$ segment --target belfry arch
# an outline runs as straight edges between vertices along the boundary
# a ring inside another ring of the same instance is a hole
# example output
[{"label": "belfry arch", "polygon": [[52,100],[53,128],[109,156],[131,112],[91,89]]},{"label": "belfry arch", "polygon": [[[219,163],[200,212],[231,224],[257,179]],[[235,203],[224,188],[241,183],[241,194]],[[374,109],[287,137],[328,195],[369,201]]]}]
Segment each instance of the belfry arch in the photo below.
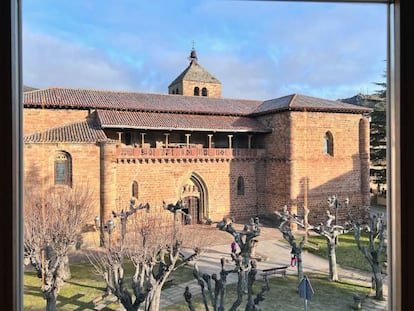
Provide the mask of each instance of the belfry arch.
[{"label": "belfry arch", "polygon": [[181,188],[180,198],[183,202],[184,207],[183,211],[187,213],[191,216],[190,224],[198,224],[203,223],[208,216],[208,197],[206,184],[198,174],[192,173],[190,177],[184,182]]}]

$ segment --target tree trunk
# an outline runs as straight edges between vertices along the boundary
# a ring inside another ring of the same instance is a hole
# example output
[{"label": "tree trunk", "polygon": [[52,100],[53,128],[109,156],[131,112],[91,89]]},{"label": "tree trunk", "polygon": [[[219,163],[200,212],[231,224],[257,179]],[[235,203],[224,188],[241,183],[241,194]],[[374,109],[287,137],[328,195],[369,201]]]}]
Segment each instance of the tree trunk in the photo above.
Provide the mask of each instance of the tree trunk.
[{"label": "tree trunk", "polygon": [[374,273],[375,289],[376,292],[375,297],[377,299],[383,299],[383,286],[382,275],[380,271],[381,270],[379,264],[376,264],[373,268]]},{"label": "tree trunk", "polygon": [[69,261],[69,257],[66,255],[62,257],[62,261],[61,265],[63,266],[63,273],[62,278],[64,281],[72,279],[71,278],[71,273]]},{"label": "tree trunk", "polygon": [[338,281],[338,275],[337,270],[336,257],[335,238],[331,238],[333,239],[328,240],[328,247],[329,267],[329,280],[332,281]]},{"label": "tree trunk", "polygon": [[56,307],[57,298],[53,295],[48,295],[48,297],[46,299],[47,304],[46,305],[46,311],[55,311],[57,310]]},{"label": "tree trunk", "polygon": [[302,252],[300,252],[296,255],[297,257],[297,265],[298,279],[299,284],[303,278],[303,274],[302,259]]},{"label": "tree trunk", "polygon": [[242,302],[244,289],[243,288],[243,276],[244,272],[240,269],[238,273],[237,293],[237,298],[229,310],[230,311],[235,311],[239,307]]},{"label": "tree trunk", "polygon": [[145,302],[145,311],[159,311],[160,301],[161,296],[161,292],[162,286],[158,284],[157,285],[156,284],[150,292],[149,292]]}]

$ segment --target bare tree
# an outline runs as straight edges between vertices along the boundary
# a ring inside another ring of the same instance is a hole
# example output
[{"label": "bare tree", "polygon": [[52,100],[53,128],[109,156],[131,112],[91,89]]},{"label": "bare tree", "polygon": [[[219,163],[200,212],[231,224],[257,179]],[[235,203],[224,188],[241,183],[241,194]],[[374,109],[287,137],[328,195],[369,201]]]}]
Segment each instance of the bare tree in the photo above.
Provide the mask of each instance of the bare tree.
[{"label": "bare tree", "polygon": [[43,193],[32,190],[25,192],[24,211],[24,254],[25,264],[30,264],[37,272],[38,277],[42,279],[41,290],[47,303],[46,310],[56,310],[56,303],[59,292],[65,280],[70,278],[70,274],[68,253],[81,238],[81,233],[84,231],[89,219],[91,219],[90,208],[93,203],[91,199],[91,194],[87,185],[75,188],[54,188],[47,191],[47,195]]},{"label": "bare tree", "polygon": [[[260,235],[260,224],[258,218],[251,219],[249,224],[245,225],[242,231],[236,230],[233,226],[233,220],[225,218],[217,224],[218,229],[231,233],[240,249],[240,253],[230,253],[235,266],[230,269],[225,269],[225,259],[221,257],[221,268],[218,279],[217,274],[208,275],[199,271],[197,265],[194,266],[194,276],[200,286],[205,310],[209,310],[205,288],[207,288],[209,295],[213,311],[224,311],[226,299],[226,292],[227,276],[231,273],[237,273],[238,277],[237,288],[237,298],[233,303],[229,310],[236,311],[243,301],[243,295],[247,293],[247,298],[245,310],[250,311],[256,310],[259,303],[264,300],[264,295],[270,289],[266,278],[265,284],[254,299],[253,285],[256,279],[257,270],[256,267],[256,260],[250,259],[257,242],[254,238]],[[184,295],[190,310],[194,310],[191,299],[191,294],[187,288]],[[214,289],[211,283],[214,282]]]},{"label": "bare tree", "polygon": [[[160,211],[157,215],[149,213],[135,218],[135,225],[129,230],[122,230],[121,241],[124,241],[125,245],[115,245],[101,254],[90,256],[90,261],[94,265],[96,272],[102,276],[110,290],[128,311],[136,311],[140,307],[147,311],[159,311],[161,290],[171,273],[183,265],[194,259],[200,253],[200,247],[192,245],[192,253],[185,257],[182,251],[185,245],[190,245],[191,237],[185,235],[181,227],[172,223],[170,216]],[[134,269],[130,287],[126,282],[124,259],[128,259],[132,262]]]},{"label": "bare tree", "polygon": [[[380,213],[372,215],[369,215],[367,220],[356,221],[349,212],[348,219],[353,229],[356,243],[358,248],[362,253],[371,267],[373,274],[373,281],[376,293],[375,296],[376,299],[383,299],[383,277],[381,271],[382,260],[380,255],[385,254],[384,243],[386,234],[386,225],[384,221],[384,214]],[[367,246],[364,246],[361,240],[361,232],[365,231],[367,234],[368,232],[369,241]]]},{"label": "bare tree", "polygon": [[[314,225],[308,224],[308,229],[316,233],[325,238],[327,245],[328,251],[329,273],[329,281],[337,281],[339,280],[338,276],[336,258],[336,248],[339,235],[347,233],[349,229],[342,226],[333,224],[334,216],[327,209],[327,219],[325,223],[321,223]],[[289,214],[288,219],[293,222],[300,226],[301,228],[305,228],[304,218],[294,214]]]},{"label": "bare tree", "polygon": [[[282,208],[282,212],[280,213],[276,211],[275,213],[281,220],[280,224],[278,228],[282,233],[285,240],[289,243],[292,248],[291,253],[292,257],[291,260],[291,264],[296,264],[298,275],[298,283],[302,280],[303,276],[302,253],[302,249],[306,240],[307,232],[305,232],[305,235],[300,242],[297,242],[293,234],[291,229],[291,225],[292,217],[287,209],[286,205]],[[307,222],[307,218],[304,218],[304,224],[306,231],[310,225]]]}]

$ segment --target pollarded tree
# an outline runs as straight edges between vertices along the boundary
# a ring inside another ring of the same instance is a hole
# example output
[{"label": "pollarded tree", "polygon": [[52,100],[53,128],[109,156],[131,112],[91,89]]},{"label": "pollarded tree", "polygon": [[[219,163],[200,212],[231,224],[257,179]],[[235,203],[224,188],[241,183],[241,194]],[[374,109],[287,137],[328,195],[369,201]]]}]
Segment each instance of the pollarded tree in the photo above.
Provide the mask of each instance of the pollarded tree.
[{"label": "pollarded tree", "polygon": [[[240,253],[230,253],[235,266],[230,269],[225,269],[225,259],[221,257],[221,268],[219,273],[220,277],[215,273],[211,275],[199,272],[197,265],[194,266],[194,276],[200,286],[205,310],[209,311],[206,290],[208,291],[213,311],[224,311],[226,299],[226,290],[227,276],[231,273],[237,273],[238,277],[237,288],[237,297],[228,311],[237,311],[242,302],[244,293],[247,294],[245,310],[250,311],[258,310],[259,303],[264,300],[264,295],[270,289],[266,278],[265,284],[259,293],[254,298],[253,285],[256,279],[257,270],[256,267],[256,260],[251,258],[257,243],[256,237],[260,235],[260,224],[258,218],[251,219],[249,224],[246,224],[241,232],[233,227],[233,220],[225,218],[217,224],[218,228],[231,234],[238,245],[240,249]],[[192,296],[190,290],[186,289],[184,296],[190,310],[194,310],[192,303]],[[214,281],[214,289],[212,284]]]},{"label": "pollarded tree", "polygon": [[[90,261],[94,266],[97,273],[103,277],[110,292],[118,298],[127,311],[137,311],[140,307],[147,311],[159,311],[161,290],[171,273],[183,265],[196,258],[200,252],[201,236],[199,240],[195,235],[186,234],[185,227],[176,225],[169,215],[161,210],[155,214],[149,213],[136,218],[134,222],[128,222],[129,229],[122,231],[121,241],[125,245],[112,244],[111,248],[98,255],[90,255]],[[134,267],[133,275],[125,276],[125,259],[129,259]],[[194,251],[185,258],[182,251],[184,247]],[[130,278],[132,279],[130,287],[125,280]],[[135,208],[132,204],[129,209]]]},{"label": "pollarded tree", "polygon": [[[325,223],[321,223],[314,225],[308,224],[308,229],[316,233],[325,238],[327,245],[328,252],[329,272],[329,281],[337,281],[339,280],[338,276],[336,258],[336,250],[337,242],[339,235],[347,233],[350,230],[340,225],[336,225],[332,223],[334,218],[334,216],[330,214],[329,210],[327,210],[327,220]],[[303,228],[305,228],[305,224],[303,218],[296,215],[291,215],[291,220],[298,225]]]},{"label": "pollarded tree", "polygon": [[[293,216],[288,212],[286,204],[280,212],[274,212],[279,217],[281,221],[278,228],[282,233],[285,240],[289,243],[292,248],[291,253],[292,256],[291,261],[291,266],[294,261],[297,267],[298,277],[298,283],[302,280],[303,276],[302,255],[302,249],[305,243],[305,235],[300,242],[296,241],[291,229],[291,224]],[[307,226],[306,221],[305,221],[304,225]]]},{"label": "pollarded tree", "polygon": [[81,238],[81,234],[92,217],[90,213],[93,203],[91,194],[86,184],[84,186],[76,188],[53,188],[45,194],[33,190],[25,192],[24,215],[24,256],[25,264],[31,264],[37,272],[38,277],[42,279],[41,290],[46,301],[46,310],[51,311],[56,309],[56,301],[64,281],[70,277],[69,262],[68,253]]},{"label": "pollarded tree", "polygon": [[[356,243],[358,248],[362,253],[368,262],[372,270],[376,293],[375,298],[378,299],[383,299],[383,279],[381,271],[381,267],[383,263],[382,256],[385,256],[385,249],[384,245],[386,232],[386,225],[383,219],[385,214],[381,213],[370,215],[367,220],[356,221],[349,212],[348,218],[353,230]],[[361,239],[361,232],[367,232],[369,240],[368,245],[364,245]]]}]

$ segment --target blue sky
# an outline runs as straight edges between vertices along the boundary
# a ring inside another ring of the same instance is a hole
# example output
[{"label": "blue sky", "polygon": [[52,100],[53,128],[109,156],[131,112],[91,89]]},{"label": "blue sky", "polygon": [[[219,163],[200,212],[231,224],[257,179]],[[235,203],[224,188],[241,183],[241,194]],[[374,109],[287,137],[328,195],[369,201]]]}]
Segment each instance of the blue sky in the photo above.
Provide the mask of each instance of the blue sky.
[{"label": "blue sky", "polygon": [[266,100],[295,93],[330,99],[336,99],[350,97],[358,93],[371,93],[378,89],[374,82],[383,82],[386,65],[386,5],[370,4],[298,2],[199,0],[115,0],[23,0],[23,84],[35,87],[66,87],[132,91],[155,93],[167,93],[169,84],[187,67],[189,54],[194,43],[200,65],[222,82],[222,97]]}]

